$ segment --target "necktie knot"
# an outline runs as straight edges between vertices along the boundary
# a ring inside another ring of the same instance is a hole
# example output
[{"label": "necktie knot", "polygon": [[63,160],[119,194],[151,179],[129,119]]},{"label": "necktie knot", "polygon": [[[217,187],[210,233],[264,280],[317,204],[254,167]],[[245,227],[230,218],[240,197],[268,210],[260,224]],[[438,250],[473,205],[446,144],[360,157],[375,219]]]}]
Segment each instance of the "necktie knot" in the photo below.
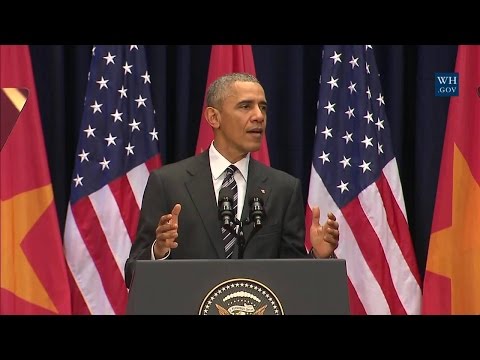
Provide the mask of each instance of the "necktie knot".
[{"label": "necktie knot", "polygon": [[231,165],[227,167],[225,171],[226,172],[226,176],[229,177],[229,176],[233,176],[233,174],[234,174],[236,170],[238,170],[236,166],[235,165]]}]

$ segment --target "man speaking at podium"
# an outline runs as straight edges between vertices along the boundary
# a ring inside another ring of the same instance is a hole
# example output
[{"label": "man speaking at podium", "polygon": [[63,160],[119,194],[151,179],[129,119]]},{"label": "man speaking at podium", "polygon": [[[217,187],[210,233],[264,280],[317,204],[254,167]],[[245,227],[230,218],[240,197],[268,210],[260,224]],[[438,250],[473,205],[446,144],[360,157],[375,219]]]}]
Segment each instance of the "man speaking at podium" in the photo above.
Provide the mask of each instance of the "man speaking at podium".
[{"label": "man speaking at podium", "polygon": [[306,257],[327,258],[333,257],[339,241],[338,223],[333,213],[328,213],[326,223],[319,225],[320,211],[318,207],[312,209],[313,217],[310,229],[310,237],[313,248],[308,254],[304,245],[305,225],[304,208],[300,180],[279,170],[266,166],[250,157],[250,153],[259,150],[265,131],[267,118],[267,103],[263,87],[253,75],[234,73],[220,77],[212,83],[207,91],[205,117],[214,132],[214,140],[207,151],[173,164],[166,165],[150,174],[144,194],[136,239],[132,247],[125,266],[125,284],[130,285],[135,260],[246,258],[251,259],[298,258]]}]

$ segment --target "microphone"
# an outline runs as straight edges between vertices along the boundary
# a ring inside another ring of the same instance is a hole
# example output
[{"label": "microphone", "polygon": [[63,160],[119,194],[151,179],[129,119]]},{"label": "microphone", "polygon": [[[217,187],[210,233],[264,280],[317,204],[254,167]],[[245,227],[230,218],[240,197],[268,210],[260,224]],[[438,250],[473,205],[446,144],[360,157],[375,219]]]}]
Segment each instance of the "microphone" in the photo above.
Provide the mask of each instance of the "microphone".
[{"label": "microphone", "polygon": [[250,209],[250,219],[253,223],[254,224],[254,228],[258,228],[257,230],[261,228],[263,224],[262,223],[265,217],[265,212],[263,207],[264,203],[263,195],[259,192],[261,191],[256,191],[253,196],[249,201]]},{"label": "microphone", "polygon": [[219,220],[221,220],[223,224],[223,227],[230,227],[231,222],[234,222],[235,216],[233,208],[233,201],[234,195],[232,190],[226,187],[220,190],[218,200],[218,212]]},{"label": "microphone", "polygon": [[[264,199],[263,195],[258,189],[250,199],[249,202],[250,210],[248,218],[243,222],[240,223],[240,228],[238,242],[239,246],[238,257],[239,259],[243,259],[246,246],[249,242],[254,234],[261,229],[266,215],[263,205],[264,205]],[[250,234],[249,238],[245,239],[242,227],[243,227],[243,224],[249,224],[253,222],[253,230]]]}]

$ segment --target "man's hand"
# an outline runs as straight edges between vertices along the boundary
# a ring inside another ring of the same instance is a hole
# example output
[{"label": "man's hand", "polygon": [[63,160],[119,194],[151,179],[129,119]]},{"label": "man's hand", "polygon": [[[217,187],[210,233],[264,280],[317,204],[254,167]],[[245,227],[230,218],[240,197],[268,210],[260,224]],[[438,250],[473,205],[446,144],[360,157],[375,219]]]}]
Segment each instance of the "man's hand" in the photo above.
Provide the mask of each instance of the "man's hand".
[{"label": "man's hand", "polygon": [[320,211],[318,207],[314,207],[312,210],[312,223],[310,229],[310,238],[314,253],[317,258],[329,258],[338,246],[339,238],[339,225],[333,213],[329,212],[327,216],[328,218],[324,225],[320,225],[319,221],[320,217]]},{"label": "man's hand", "polygon": [[159,259],[164,257],[168,253],[169,249],[174,249],[179,245],[176,241],[178,235],[178,217],[181,210],[181,204],[176,204],[173,208],[171,213],[162,216],[156,229],[156,240],[155,244],[154,249],[155,258]]}]

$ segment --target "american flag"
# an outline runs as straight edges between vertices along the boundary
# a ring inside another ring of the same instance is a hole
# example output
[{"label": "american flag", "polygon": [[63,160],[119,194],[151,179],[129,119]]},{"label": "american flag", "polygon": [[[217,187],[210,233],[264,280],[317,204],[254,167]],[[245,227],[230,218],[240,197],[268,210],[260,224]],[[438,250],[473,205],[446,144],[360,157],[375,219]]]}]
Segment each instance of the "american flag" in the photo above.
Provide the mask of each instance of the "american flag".
[{"label": "american flag", "polygon": [[92,58],[84,106],[84,110],[72,178],[70,202],[68,207],[64,243],[67,261],[72,277],[72,310],[74,314],[123,314],[126,308],[127,290],[124,281],[124,266],[134,239],[144,190],[149,173],[161,165],[159,150],[159,135],[155,126],[151,90],[151,82],[147,67],[144,47],[139,45],[119,46],[97,46],[92,49]]},{"label": "american flag", "polygon": [[[408,222],[396,160],[393,152],[383,93],[375,60],[373,47],[369,45],[337,46],[330,45],[324,47],[318,104],[316,133],[307,208],[307,229],[310,225],[312,206],[319,206],[324,216],[328,210],[335,214],[340,225],[340,240],[336,255],[340,258],[346,259],[351,310],[353,314],[419,314],[421,298],[420,279],[408,226]],[[310,245],[307,237],[306,246]]]}]

